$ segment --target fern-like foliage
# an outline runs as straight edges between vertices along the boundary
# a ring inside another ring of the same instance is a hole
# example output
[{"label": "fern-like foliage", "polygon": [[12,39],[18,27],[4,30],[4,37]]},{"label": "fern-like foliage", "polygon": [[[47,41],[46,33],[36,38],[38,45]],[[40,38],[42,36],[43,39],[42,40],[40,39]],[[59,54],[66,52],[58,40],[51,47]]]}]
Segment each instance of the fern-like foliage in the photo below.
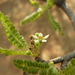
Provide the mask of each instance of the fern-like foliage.
[{"label": "fern-like foliage", "polygon": [[56,30],[62,35],[63,35],[62,30],[60,26],[54,19],[54,18],[48,10],[49,20],[49,21],[52,27],[56,32]]},{"label": "fern-like foliage", "polygon": [[34,12],[28,16],[26,17],[25,18],[25,19],[20,22],[20,25],[24,25],[22,24],[27,23],[35,20],[42,15],[43,11],[43,8],[39,8],[36,12]]},{"label": "fern-like foliage", "polygon": [[26,55],[33,56],[32,52],[29,50],[25,51],[19,50],[15,50],[2,48],[0,46],[0,54],[6,54],[6,56],[13,55]]},{"label": "fern-like foliage", "polygon": [[51,6],[52,8],[52,6],[54,2],[54,0],[47,0],[45,5],[43,6],[38,5],[36,1],[34,0],[29,0],[33,6],[39,7],[37,8],[39,9],[35,12],[34,12],[28,16],[26,18],[25,16],[25,20],[24,18],[20,23],[22,25],[29,22],[33,21],[40,17],[45,11],[48,11],[49,19],[51,25],[53,29],[58,31],[61,35],[63,35],[62,30],[59,24],[56,22],[55,21],[53,17],[48,10]]},{"label": "fern-like foliage", "polygon": [[62,73],[62,75],[75,75],[75,59],[71,59],[70,63],[69,61],[68,67],[61,71]]},{"label": "fern-like foliage", "polygon": [[33,12],[33,13],[26,17],[24,17],[26,18],[19,23],[22,25],[29,22],[33,21],[40,17],[44,12],[45,11],[50,8],[53,4],[53,1],[55,0],[47,0],[47,2],[45,6],[43,7],[37,4],[35,0],[30,0],[30,1],[33,6],[37,6],[38,8],[39,9],[35,12]]},{"label": "fern-like foliage", "polygon": [[20,34],[15,27],[12,22],[11,23],[7,15],[6,17],[1,11],[0,13],[0,22],[1,22],[3,26],[7,36],[8,36],[8,40],[15,46],[21,49],[23,48],[27,50],[26,45],[27,47],[27,45],[26,41],[22,40],[24,39],[24,37],[20,35]]},{"label": "fern-like foliage", "polygon": [[39,75],[59,75],[59,71],[51,65],[49,65],[43,62],[39,62],[33,61],[33,62],[29,60],[26,60],[18,59],[13,61],[15,66],[23,71],[28,73],[29,74],[35,74],[39,73]]}]

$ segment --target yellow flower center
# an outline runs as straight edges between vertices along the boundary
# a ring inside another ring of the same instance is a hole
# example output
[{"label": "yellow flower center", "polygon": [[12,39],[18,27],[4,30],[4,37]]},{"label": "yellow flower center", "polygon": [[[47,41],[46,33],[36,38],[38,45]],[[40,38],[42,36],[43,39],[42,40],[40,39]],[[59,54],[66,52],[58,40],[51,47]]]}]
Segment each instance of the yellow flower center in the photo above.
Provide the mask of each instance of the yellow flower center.
[{"label": "yellow flower center", "polygon": [[43,39],[43,36],[39,36],[39,39]]}]

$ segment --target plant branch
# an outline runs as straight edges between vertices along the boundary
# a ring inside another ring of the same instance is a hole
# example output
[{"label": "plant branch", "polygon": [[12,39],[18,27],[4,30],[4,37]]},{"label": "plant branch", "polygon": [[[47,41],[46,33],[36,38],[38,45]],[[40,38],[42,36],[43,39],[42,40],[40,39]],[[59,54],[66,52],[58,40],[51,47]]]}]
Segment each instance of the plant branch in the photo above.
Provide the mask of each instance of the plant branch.
[{"label": "plant branch", "polygon": [[63,10],[69,18],[72,23],[72,24],[75,31],[75,15],[73,11],[69,6],[65,0],[55,0],[55,4]]},{"label": "plant branch", "polygon": [[[74,29],[75,31],[75,15],[73,11],[69,6],[66,1],[67,0],[54,0],[54,4],[61,8],[66,14],[72,23]],[[47,61],[43,60],[39,57],[38,58],[36,61],[38,61],[39,63],[39,61],[47,63],[51,61],[55,62],[54,63],[54,64],[61,63],[61,69],[65,69],[63,68],[67,67],[67,65],[68,61],[72,59],[73,58],[75,58],[75,51],[70,53],[69,53],[63,56],[55,58],[51,60]],[[48,0],[36,0],[38,1],[42,1],[46,2]]]},{"label": "plant branch", "polygon": [[64,55],[60,57],[58,57],[48,61],[43,60],[40,58],[39,57],[37,61],[46,62],[44,63],[54,62],[54,64],[61,63],[61,69],[65,69],[63,68],[67,67],[67,65],[68,61],[72,59],[73,58],[75,58],[75,51]]}]

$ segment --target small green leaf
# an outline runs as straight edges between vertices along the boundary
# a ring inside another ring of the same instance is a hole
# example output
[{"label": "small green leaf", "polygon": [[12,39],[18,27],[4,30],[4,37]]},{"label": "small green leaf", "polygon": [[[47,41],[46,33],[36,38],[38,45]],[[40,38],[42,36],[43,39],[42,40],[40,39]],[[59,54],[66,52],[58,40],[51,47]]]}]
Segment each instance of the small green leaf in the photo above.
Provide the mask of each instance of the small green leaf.
[{"label": "small green leaf", "polygon": [[27,54],[25,55],[32,55],[32,52],[29,50],[28,49],[25,53]]},{"label": "small green leaf", "polygon": [[53,66],[54,64],[51,60],[48,64],[48,65]]},{"label": "small green leaf", "polygon": [[34,12],[30,15],[26,17],[25,16],[25,20],[24,18],[20,23],[20,25],[23,25],[24,24],[35,20],[42,15],[43,12],[43,8],[37,8],[39,9],[35,12]]},{"label": "small green leaf", "polygon": [[71,59],[71,64],[75,66],[75,59],[73,59],[75,58]]},{"label": "small green leaf", "polygon": [[39,75],[47,75],[47,70],[43,69],[41,69],[39,73]]},{"label": "small green leaf", "polygon": [[54,0],[47,0],[47,1],[44,7],[46,10],[50,8],[50,6],[51,8],[54,2]]},{"label": "small green leaf", "polygon": [[29,0],[32,5],[36,7],[39,7],[38,2],[37,4],[36,0]]}]

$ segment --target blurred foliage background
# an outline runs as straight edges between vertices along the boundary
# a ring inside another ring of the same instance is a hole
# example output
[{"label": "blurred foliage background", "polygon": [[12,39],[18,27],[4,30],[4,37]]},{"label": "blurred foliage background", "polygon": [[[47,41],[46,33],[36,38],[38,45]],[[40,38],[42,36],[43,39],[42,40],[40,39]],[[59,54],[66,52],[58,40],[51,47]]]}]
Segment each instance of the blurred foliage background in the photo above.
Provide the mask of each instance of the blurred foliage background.
[{"label": "blurred foliage background", "polygon": [[[40,49],[41,55],[41,57],[45,60],[49,60],[56,57],[61,56],[65,54],[74,50],[75,48],[75,31],[73,29],[72,25],[70,21],[66,15],[61,9],[54,5],[53,6],[50,10],[51,10],[51,12],[55,19],[61,26],[63,30],[64,36],[59,35],[59,33],[54,31],[50,25],[48,21],[48,16],[46,11],[40,18],[39,17],[36,21],[29,23],[25,24],[22,26],[20,26],[20,20],[21,20],[26,16],[35,11],[36,11],[37,8],[33,7],[29,2],[28,0],[0,0],[0,12],[1,10],[4,14],[9,16],[11,21],[13,22],[16,28],[17,28],[21,35],[23,35],[26,41],[29,43],[30,39],[29,41],[29,35],[33,34],[37,32],[40,32],[44,34],[45,35],[50,34],[50,37],[49,37],[47,42],[42,45]],[[7,57],[4,55],[0,55],[0,75],[22,75],[22,71],[18,70],[13,64],[13,59],[19,58],[26,59],[35,60],[31,57],[27,56],[7,56]],[[0,47],[7,48],[16,49],[18,48],[16,48],[7,40],[7,36],[6,36],[2,26],[0,22]],[[75,10],[75,1],[73,0],[67,0],[67,2],[71,8],[72,8],[74,12]],[[41,2],[39,3],[43,5],[43,3]]]}]

